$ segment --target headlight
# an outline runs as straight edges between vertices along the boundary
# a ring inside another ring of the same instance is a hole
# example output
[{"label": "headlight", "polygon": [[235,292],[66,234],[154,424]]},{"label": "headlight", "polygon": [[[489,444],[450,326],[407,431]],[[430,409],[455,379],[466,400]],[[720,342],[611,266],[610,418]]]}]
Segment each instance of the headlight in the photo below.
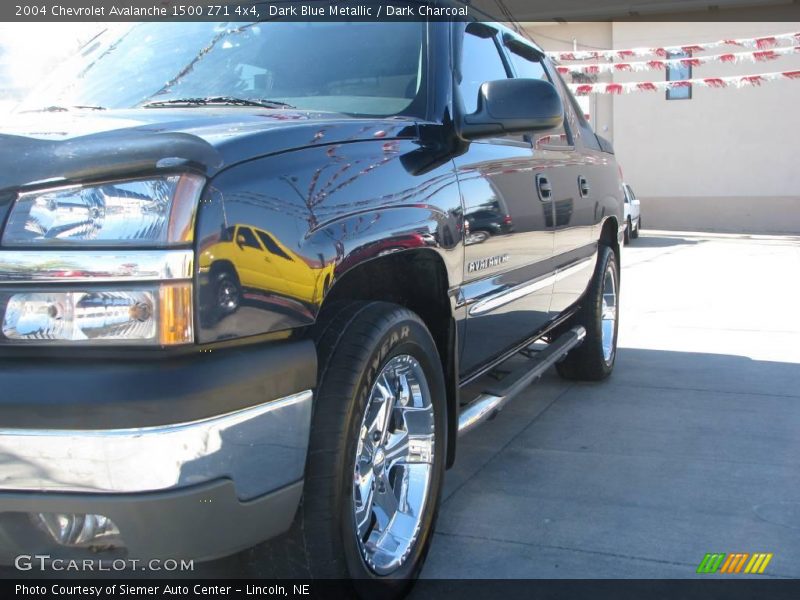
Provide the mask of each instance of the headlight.
[{"label": "headlight", "polygon": [[10,214],[2,240],[4,246],[46,245],[52,247],[72,247],[92,245],[108,245],[165,246],[191,243],[193,239],[193,221],[196,204],[205,179],[192,173],[154,178],[113,182],[87,186],[73,186],[40,191],[26,192],[19,195]]},{"label": "headlight", "polygon": [[19,193],[3,232],[0,254],[0,345],[105,345],[169,346],[193,343],[193,251],[188,247],[193,240],[194,218],[205,178],[191,173]]},{"label": "headlight", "polygon": [[83,289],[61,290],[14,291],[0,294],[0,305],[5,304],[1,335],[9,342],[60,344],[90,343],[94,342],[131,343],[138,345],[172,345],[190,343],[193,339],[191,282],[144,285],[97,289],[90,286]]}]

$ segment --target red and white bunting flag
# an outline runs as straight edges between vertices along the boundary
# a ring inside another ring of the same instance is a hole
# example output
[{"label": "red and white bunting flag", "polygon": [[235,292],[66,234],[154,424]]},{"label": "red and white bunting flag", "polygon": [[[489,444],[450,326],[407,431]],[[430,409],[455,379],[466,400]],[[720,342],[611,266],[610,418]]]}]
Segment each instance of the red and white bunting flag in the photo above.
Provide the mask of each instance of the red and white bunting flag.
[{"label": "red and white bunting flag", "polygon": [[633,58],[652,56],[667,58],[670,53],[685,52],[690,54],[712,50],[728,46],[735,46],[760,50],[768,50],[783,46],[800,44],[800,32],[796,32],[750,38],[734,39],[727,39],[701,43],[659,47],[644,47],[627,49],[611,50],[567,51],[546,52],[548,56],[555,60],[562,61],[575,61],[598,60],[608,61],[617,60],[627,61]]},{"label": "red and white bunting flag", "polygon": [[784,56],[800,55],[800,45],[768,50],[752,50],[743,52],[719,54],[701,57],[650,60],[644,61],[564,65],[558,65],[557,70],[563,75],[589,75],[619,72],[639,72],[657,70],[663,70],[669,67],[697,67],[714,63],[725,63],[764,62],[777,59]]},{"label": "red and white bunting flag", "polygon": [[609,94],[614,95],[627,94],[635,92],[653,92],[694,86],[712,88],[732,88],[755,87],[771,82],[791,80],[800,80],[800,70],[767,73],[751,75],[742,75],[722,77],[696,78],[687,80],[614,83],[569,84],[570,88],[576,96],[584,96],[592,94]]}]

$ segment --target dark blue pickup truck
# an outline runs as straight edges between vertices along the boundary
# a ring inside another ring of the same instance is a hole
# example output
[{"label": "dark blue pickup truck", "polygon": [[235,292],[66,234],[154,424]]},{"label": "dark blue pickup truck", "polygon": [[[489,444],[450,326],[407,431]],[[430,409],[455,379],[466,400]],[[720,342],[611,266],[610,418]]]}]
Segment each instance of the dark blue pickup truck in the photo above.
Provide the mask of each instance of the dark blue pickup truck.
[{"label": "dark blue pickup truck", "polygon": [[[271,540],[270,567],[290,575],[355,579],[401,594],[419,572],[430,544],[446,470],[457,459],[458,437],[489,418],[552,365],[567,379],[602,380],[613,371],[616,348],[623,193],[612,148],[592,130],[543,50],[516,30],[486,22],[394,22],[146,23],[108,30],[60,67],[12,113],[0,120],[0,559],[40,553],[54,557],[215,559]],[[528,357],[522,366],[468,398],[463,389],[520,351]]]}]

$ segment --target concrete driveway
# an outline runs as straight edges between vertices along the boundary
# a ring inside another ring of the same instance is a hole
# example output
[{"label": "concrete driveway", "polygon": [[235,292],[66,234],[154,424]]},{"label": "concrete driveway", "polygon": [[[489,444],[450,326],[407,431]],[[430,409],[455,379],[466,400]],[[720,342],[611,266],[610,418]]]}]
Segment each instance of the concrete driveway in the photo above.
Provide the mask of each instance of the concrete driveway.
[{"label": "concrete driveway", "polygon": [[553,371],[513,402],[492,422],[463,438],[456,466],[449,472],[436,535],[423,578],[691,578],[706,552],[774,552],[765,576],[800,578],[800,238],[646,232],[623,251],[620,345],[615,374],[602,384],[574,384],[561,381]]},{"label": "concrete driveway", "polygon": [[[775,554],[763,577],[800,577],[800,237],[769,237],[647,232],[623,250],[620,345],[615,374],[601,384],[564,383],[553,371],[514,401],[494,420],[462,438],[456,465],[448,474],[437,531],[423,578],[692,578],[705,553],[768,552]],[[268,556],[250,565],[245,555],[197,565],[196,571],[162,576],[230,577],[243,575],[270,577]],[[420,586],[412,597],[440,597],[436,588]],[[10,569],[0,569],[1,576],[25,575]]]}]

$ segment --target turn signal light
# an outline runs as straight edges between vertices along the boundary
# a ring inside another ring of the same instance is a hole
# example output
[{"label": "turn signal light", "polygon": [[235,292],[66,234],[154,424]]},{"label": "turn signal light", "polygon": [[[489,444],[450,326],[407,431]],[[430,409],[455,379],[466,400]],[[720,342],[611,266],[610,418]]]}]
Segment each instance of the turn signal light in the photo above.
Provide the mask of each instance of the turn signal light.
[{"label": "turn signal light", "polygon": [[160,306],[159,337],[161,345],[175,345],[193,342],[192,284],[184,283],[176,284],[162,285],[160,289]]}]

